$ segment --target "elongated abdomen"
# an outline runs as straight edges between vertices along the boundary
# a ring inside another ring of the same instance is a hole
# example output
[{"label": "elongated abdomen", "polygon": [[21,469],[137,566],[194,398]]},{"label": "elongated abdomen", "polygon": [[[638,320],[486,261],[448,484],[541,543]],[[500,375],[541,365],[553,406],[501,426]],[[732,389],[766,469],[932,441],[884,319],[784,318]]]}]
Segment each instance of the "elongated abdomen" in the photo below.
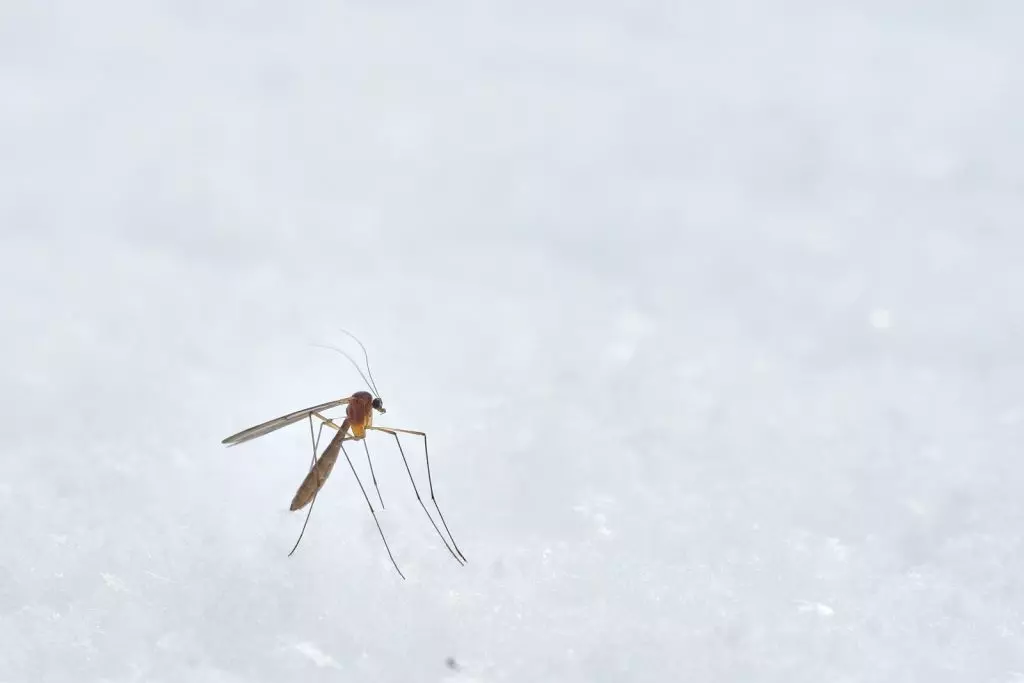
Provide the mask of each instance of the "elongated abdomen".
[{"label": "elongated abdomen", "polygon": [[316,461],[313,467],[304,479],[293,498],[290,507],[290,511],[296,511],[306,506],[325,483],[331,472],[337,460],[341,447],[342,442],[348,430],[348,421],[345,420],[323,453]]}]

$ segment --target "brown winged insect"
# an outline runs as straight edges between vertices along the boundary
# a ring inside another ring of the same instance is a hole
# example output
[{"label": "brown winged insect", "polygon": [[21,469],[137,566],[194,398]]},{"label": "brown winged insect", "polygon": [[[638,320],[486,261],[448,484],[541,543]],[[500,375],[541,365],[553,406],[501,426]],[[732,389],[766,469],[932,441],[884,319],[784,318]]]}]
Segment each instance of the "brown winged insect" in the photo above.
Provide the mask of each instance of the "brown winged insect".
[{"label": "brown winged insect", "polygon": [[[375,426],[373,422],[374,412],[384,414],[386,411],[372,376],[365,346],[351,333],[340,330],[357,341],[363,351],[367,372],[365,376],[358,364],[344,351],[331,347],[325,347],[342,354],[353,364],[372,392],[358,391],[349,396],[292,412],[246,429],[224,439],[222,443],[232,446],[254,439],[305,419],[309,422],[313,454],[310,470],[296,492],[291,502],[290,511],[296,511],[310,505],[298,538],[289,555],[293,554],[301,541],[317,495],[331,473],[340,453],[344,455],[367,503],[390,559],[399,575],[405,578],[394,559],[369,497],[344,446],[344,441],[362,441],[366,453],[371,475],[382,509],[383,505],[365,438],[368,431],[382,432],[394,437],[418,502],[451,555],[462,565],[466,560],[451,534],[435,498],[431,476],[426,433],[409,429]],[[423,442],[430,497],[448,536],[447,540],[422,500],[399,438],[398,433],[422,436]],[[334,429],[336,433],[320,456],[315,455],[324,426]],[[325,411],[344,405],[347,409],[340,425],[324,415]],[[313,417],[321,422],[314,436]]]}]

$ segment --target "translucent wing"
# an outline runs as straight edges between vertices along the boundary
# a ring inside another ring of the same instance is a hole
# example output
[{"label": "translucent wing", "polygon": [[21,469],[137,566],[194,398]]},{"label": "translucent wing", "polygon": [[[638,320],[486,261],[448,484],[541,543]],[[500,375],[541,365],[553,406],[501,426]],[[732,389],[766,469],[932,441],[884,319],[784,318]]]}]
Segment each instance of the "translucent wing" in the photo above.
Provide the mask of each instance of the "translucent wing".
[{"label": "translucent wing", "polygon": [[345,397],[290,413],[249,428],[223,439],[222,444],[235,445],[267,434],[271,432],[306,418],[312,413],[324,411],[350,402],[351,397]]}]

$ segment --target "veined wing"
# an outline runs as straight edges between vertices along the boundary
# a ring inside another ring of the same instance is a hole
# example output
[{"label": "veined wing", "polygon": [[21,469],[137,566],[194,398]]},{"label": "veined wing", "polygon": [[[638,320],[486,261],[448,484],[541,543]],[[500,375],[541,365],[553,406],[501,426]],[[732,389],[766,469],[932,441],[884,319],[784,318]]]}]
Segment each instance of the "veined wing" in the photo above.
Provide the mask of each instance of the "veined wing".
[{"label": "veined wing", "polygon": [[324,411],[350,402],[351,397],[346,397],[296,411],[273,419],[246,429],[224,439],[221,443],[229,445],[236,445],[267,434],[271,432],[306,418],[312,413]]}]

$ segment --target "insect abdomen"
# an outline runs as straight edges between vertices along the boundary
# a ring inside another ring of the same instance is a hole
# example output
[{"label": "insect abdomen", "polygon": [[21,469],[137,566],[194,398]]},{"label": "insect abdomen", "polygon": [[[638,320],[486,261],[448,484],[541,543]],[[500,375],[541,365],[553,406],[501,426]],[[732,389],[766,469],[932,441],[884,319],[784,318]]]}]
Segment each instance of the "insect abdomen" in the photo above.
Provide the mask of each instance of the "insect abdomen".
[{"label": "insect abdomen", "polygon": [[348,420],[345,420],[324,452],[317,460],[313,467],[306,476],[297,491],[290,505],[290,510],[295,511],[305,507],[313,498],[327,480],[337,460],[341,447],[342,442],[348,430]]}]

